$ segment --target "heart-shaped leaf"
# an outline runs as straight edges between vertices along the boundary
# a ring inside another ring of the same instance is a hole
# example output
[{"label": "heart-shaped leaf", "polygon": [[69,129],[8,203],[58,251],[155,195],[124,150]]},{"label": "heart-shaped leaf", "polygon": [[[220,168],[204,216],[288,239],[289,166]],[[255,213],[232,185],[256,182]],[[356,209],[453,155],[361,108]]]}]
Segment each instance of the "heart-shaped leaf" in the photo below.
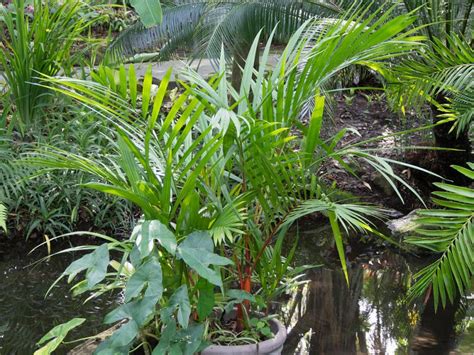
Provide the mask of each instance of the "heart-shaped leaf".
[{"label": "heart-shaped leaf", "polygon": [[219,272],[209,267],[211,265],[222,266],[232,264],[232,261],[226,258],[213,253],[214,246],[210,234],[204,231],[198,231],[190,234],[185,239],[178,247],[178,255],[193,269],[201,276],[213,284],[218,286],[222,286],[221,276]]},{"label": "heart-shaped leaf", "polygon": [[163,290],[161,265],[156,258],[150,258],[135,271],[127,283],[125,289],[125,302],[129,302],[133,298],[140,294],[141,291],[146,287],[145,297],[153,297],[157,301],[161,298]]},{"label": "heart-shaped leaf", "polygon": [[158,220],[149,220],[144,222],[135,229],[132,235],[139,250],[141,255],[141,259],[146,258],[152,251],[154,244],[154,240],[157,240],[163,248],[172,255],[175,255],[176,247],[177,243],[174,235],[167,227]]},{"label": "heart-shaped leaf", "polygon": [[84,256],[70,264],[68,268],[64,271],[63,275],[69,275],[68,282],[71,282],[79,272],[86,270],[87,289],[90,289],[94,286],[100,282],[105,278],[109,261],[109,253],[108,249],[107,244],[103,244],[97,248],[91,253]]}]

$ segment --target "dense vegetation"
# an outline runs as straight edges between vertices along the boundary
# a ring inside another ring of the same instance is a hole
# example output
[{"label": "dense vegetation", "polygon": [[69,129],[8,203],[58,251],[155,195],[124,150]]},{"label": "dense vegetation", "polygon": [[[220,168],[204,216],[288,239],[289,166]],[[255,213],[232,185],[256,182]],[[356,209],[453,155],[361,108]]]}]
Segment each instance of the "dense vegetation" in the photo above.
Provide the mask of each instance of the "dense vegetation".
[{"label": "dense vegetation", "polygon": [[[95,351],[99,354],[122,354],[141,347],[145,354],[193,354],[212,344],[243,344],[272,338],[271,303],[299,281],[302,274],[316,265],[295,266],[292,259],[299,247],[299,237],[288,237],[288,231],[304,217],[313,216],[330,225],[335,247],[346,281],[350,283],[344,244],[348,236],[365,232],[405,250],[434,252],[434,261],[418,272],[408,295],[409,300],[432,293],[436,307],[452,302],[471,288],[474,265],[474,199],[471,142],[474,101],[474,54],[472,34],[472,1],[431,0],[381,1],[245,1],[137,0],[120,6],[116,9],[76,0],[16,1],[1,7],[2,113],[0,117],[0,237],[43,241],[49,250],[71,236],[82,236],[83,243],[59,252],[77,252],[78,258],[59,276],[71,283],[85,270],[85,276],[71,287],[73,294],[100,298],[112,291],[123,293],[123,302],[105,317],[105,324],[123,322]],[[411,135],[422,129],[432,133],[432,141],[418,148],[434,150],[432,166],[415,166],[413,161],[398,161],[380,154],[371,144],[385,137],[365,137],[354,142],[347,137],[354,132],[346,127],[331,133],[334,97],[347,90],[365,89],[383,90],[387,100],[403,121],[411,111],[423,118],[425,126],[394,135]],[[390,206],[373,204],[340,188],[326,173],[330,163],[355,176],[366,167],[372,169],[402,201],[411,193],[428,209],[418,211],[417,228],[400,243],[376,230],[377,221],[387,217]],[[133,62],[141,60],[163,60],[180,55],[195,59],[209,58],[217,71],[206,78],[187,65],[179,74],[169,70],[160,78],[154,77],[150,66],[142,76]],[[63,341],[66,334],[86,320],[77,318],[55,328],[42,339],[39,354],[52,353]],[[404,177],[402,170],[408,168],[435,182],[432,202]],[[222,314],[232,314],[234,325],[226,323]],[[360,88],[351,87],[362,77],[368,78]],[[180,82],[171,84],[176,73]]]}]

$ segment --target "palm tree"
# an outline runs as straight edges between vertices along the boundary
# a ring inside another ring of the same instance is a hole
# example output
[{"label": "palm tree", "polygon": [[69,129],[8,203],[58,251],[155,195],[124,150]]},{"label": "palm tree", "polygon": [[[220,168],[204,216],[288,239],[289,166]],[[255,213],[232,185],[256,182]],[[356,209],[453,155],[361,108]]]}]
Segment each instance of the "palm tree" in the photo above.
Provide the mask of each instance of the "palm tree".
[{"label": "palm tree", "polygon": [[[241,78],[241,70],[244,66],[251,45],[258,32],[263,30],[262,39],[267,38],[275,27],[274,40],[278,43],[286,43],[293,33],[308,19],[316,17],[339,17],[351,6],[352,2],[346,0],[332,1],[306,0],[169,0],[162,1],[163,11],[163,20],[160,25],[149,28],[145,28],[140,22],[123,31],[108,49],[109,59],[116,60],[117,58],[130,57],[136,54],[155,49],[159,49],[158,60],[164,60],[179,49],[193,47],[194,58],[205,56],[215,60],[219,57],[223,46],[228,58],[233,58],[233,85],[238,89]],[[385,1],[374,1],[370,5],[374,10],[379,8]],[[258,67],[259,51],[257,49],[255,66]],[[367,2],[362,0],[359,5]]]},{"label": "palm tree", "polygon": [[[225,52],[221,52],[218,75],[208,82],[190,69],[185,74],[185,92],[175,100],[168,113],[159,115],[171,73],[164,77],[155,96],[151,94],[152,75],[149,70],[143,81],[141,95],[137,94],[138,86],[132,65],[127,72],[123,65],[117,74],[107,66],[92,75],[94,82],[63,78],[49,78],[54,89],[82,102],[100,114],[113,125],[110,136],[115,145],[114,151],[105,157],[83,156],[46,146],[27,163],[50,169],[80,170],[93,176],[94,180],[87,187],[122,197],[139,206],[146,220],[157,220],[183,239],[193,230],[208,230],[216,246],[227,245],[237,267],[228,271],[243,291],[252,291],[252,283],[258,278],[259,284],[270,283],[261,294],[269,300],[281,283],[281,276],[271,262],[281,254],[269,252],[271,245],[281,244],[288,228],[300,217],[317,212],[324,212],[328,216],[347,281],[348,276],[343,245],[342,231],[352,229],[373,231],[369,218],[383,215],[384,211],[372,206],[344,201],[321,179],[323,162],[334,159],[349,170],[348,162],[362,158],[389,179],[400,180],[387,161],[354,144],[342,146],[338,143],[346,133],[345,129],[329,139],[322,136],[324,101],[320,89],[330,78],[349,66],[360,64],[382,67],[385,59],[401,55],[412,49],[417,43],[400,32],[414,21],[414,14],[406,14],[392,19],[389,13],[373,13],[366,20],[359,13],[343,20],[309,21],[292,36],[274,69],[266,72],[273,37],[277,30],[270,34],[256,71],[255,60],[260,40],[259,35],[252,42],[243,71],[241,85],[237,90],[226,76]],[[312,97],[316,103],[308,127],[301,127],[299,117],[302,107]],[[303,139],[295,139],[293,132],[296,126]]]},{"label": "palm tree", "polygon": [[408,12],[418,8],[418,23],[421,33],[430,40],[420,50],[418,54],[402,62],[396,70],[397,93],[396,98],[403,106],[412,105],[419,107],[427,102],[431,105],[434,125],[433,131],[436,147],[459,149],[460,152],[437,150],[439,164],[442,166],[443,174],[457,183],[462,184],[469,183],[463,175],[450,168],[453,164],[464,165],[470,160],[471,148],[469,136],[469,131],[474,111],[474,91],[472,78],[474,77],[474,53],[471,36],[473,4],[473,0],[405,0],[404,4]]}]

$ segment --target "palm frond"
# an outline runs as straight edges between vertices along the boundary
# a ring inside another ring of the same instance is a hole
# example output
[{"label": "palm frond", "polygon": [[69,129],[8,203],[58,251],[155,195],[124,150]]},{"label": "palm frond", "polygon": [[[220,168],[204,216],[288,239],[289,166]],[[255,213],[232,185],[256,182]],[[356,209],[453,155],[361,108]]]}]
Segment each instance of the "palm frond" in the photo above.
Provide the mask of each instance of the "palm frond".
[{"label": "palm frond", "polygon": [[455,122],[454,123],[451,129],[456,129],[456,134],[459,135],[463,132],[469,132],[469,130],[472,126],[472,122],[474,122],[474,87],[473,87],[463,92],[458,92],[452,95],[452,97],[448,98],[448,102],[440,107],[440,111],[445,113],[440,115],[440,118],[447,119]]},{"label": "palm frond", "polygon": [[135,54],[153,50],[159,50],[159,58],[167,58],[179,48],[190,47],[194,49],[195,56],[201,56],[205,55],[212,58],[219,58],[222,44],[229,53],[239,53],[243,46],[249,46],[258,32],[263,29],[266,36],[279,24],[275,37],[280,42],[286,42],[293,33],[309,18],[333,16],[338,15],[342,11],[339,7],[328,2],[295,0],[247,0],[243,1],[233,0],[185,0],[176,1],[164,6],[163,15],[163,20],[161,24],[147,29],[138,23],[127,29],[113,42],[108,51],[111,58],[131,57]]},{"label": "palm frond", "polygon": [[391,84],[389,84],[388,89],[397,105],[404,107],[411,106],[420,109],[426,101],[441,107],[445,102],[437,102],[440,96],[450,99],[453,103],[450,112],[450,117],[461,118],[458,133],[470,124],[472,116],[470,103],[474,100],[474,86],[472,78],[474,78],[474,49],[466,42],[465,38],[453,34],[446,39],[447,45],[435,38],[430,46],[425,47],[421,52],[421,56],[416,58],[404,60],[399,66],[394,69],[394,76]]},{"label": "palm frond", "polygon": [[411,11],[418,10],[418,15],[417,25],[422,26],[421,30],[432,40],[436,38],[441,39],[454,33],[469,37],[471,31],[473,18],[472,14],[473,10],[473,2],[470,0],[404,0],[403,3],[407,11]]},{"label": "palm frond", "polygon": [[158,49],[159,51],[159,59],[164,60],[168,58],[178,49],[192,45],[191,41],[195,31],[205,12],[207,7],[207,1],[182,1],[173,6],[164,8],[163,13],[163,19],[161,24],[150,28],[146,28],[139,22],[124,30],[113,42],[107,50],[107,58],[109,61],[116,62],[120,59],[129,58],[136,54],[143,53]]},{"label": "palm frond", "polygon": [[[418,272],[414,277],[416,281],[409,291],[409,297],[412,299],[423,294],[430,285],[432,284],[435,307],[438,307],[439,301],[444,308],[448,299],[452,303],[457,292],[462,294],[471,287],[471,281],[474,271],[474,188],[462,187],[444,183],[437,183],[436,186],[442,190],[435,192],[433,200],[441,209],[420,210],[417,222],[421,226],[416,229],[418,235],[407,238],[406,242],[441,254],[435,261]],[[468,167],[452,166],[458,171],[474,181],[474,164],[470,163]]]},{"label": "palm frond", "polygon": [[7,228],[6,224],[7,220],[7,211],[6,206],[1,203],[0,204],[0,228],[1,228],[6,232],[7,232]]}]

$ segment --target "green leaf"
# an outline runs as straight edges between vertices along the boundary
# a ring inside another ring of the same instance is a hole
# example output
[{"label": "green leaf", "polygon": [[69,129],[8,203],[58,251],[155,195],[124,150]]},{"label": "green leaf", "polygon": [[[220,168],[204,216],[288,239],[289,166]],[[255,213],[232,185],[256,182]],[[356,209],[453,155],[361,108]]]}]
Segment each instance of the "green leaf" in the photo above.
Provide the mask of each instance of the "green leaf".
[{"label": "green leaf", "polygon": [[83,318],[75,318],[67,322],[54,327],[47,334],[42,337],[38,343],[39,346],[47,341],[49,341],[46,345],[34,352],[34,355],[47,355],[52,354],[55,349],[59,346],[70,331],[84,323],[87,320]]},{"label": "green leaf", "polygon": [[220,272],[208,267],[212,265],[220,266],[232,264],[232,261],[226,258],[213,253],[214,246],[210,234],[204,231],[198,231],[190,234],[185,239],[178,247],[178,255],[192,268],[201,276],[213,284],[218,286],[222,286],[222,282]]},{"label": "green leaf", "polygon": [[184,350],[184,355],[192,355],[197,353],[203,341],[204,334],[205,328],[204,324],[198,324],[190,326],[186,329],[179,332],[179,340],[186,339]]},{"label": "green leaf", "polygon": [[123,325],[116,331],[107,339],[100,344],[94,352],[94,355],[125,355],[129,354],[129,349],[135,338],[139,333],[139,329],[136,323],[132,321],[130,321]]},{"label": "green leaf", "polygon": [[104,323],[108,324],[116,322],[124,319],[128,319],[132,320],[136,323],[138,328],[145,324],[149,317],[154,313],[156,302],[156,298],[152,297],[144,297],[144,298],[124,304],[115,309],[107,314],[104,319]]},{"label": "green leaf", "polygon": [[474,190],[470,188],[466,187],[463,187],[450,184],[442,183],[434,183],[434,185],[446,191],[454,193],[464,197],[472,199],[473,202],[474,198]]},{"label": "green leaf", "polygon": [[345,252],[343,242],[342,236],[337,219],[336,213],[333,211],[328,211],[328,215],[336,245],[342,268],[347,284],[349,284],[349,279],[347,269]]},{"label": "green leaf", "polygon": [[0,228],[2,228],[6,233],[7,231],[6,221],[7,219],[7,211],[5,206],[1,203],[0,204]]},{"label": "green leaf", "polygon": [[472,180],[474,180],[474,169],[469,169],[461,166],[453,165],[452,167],[456,170]]},{"label": "green leaf", "polygon": [[139,249],[142,259],[148,256],[152,250],[154,246],[154,240],[156,240],[172,255],[174,255],[176,250],[176,239],[173,233],[163,224],[157,220],[150,220],[148,221],[144,221],[141,225],[136,227],[133,234],[135,239],[135,242]]},{"label": "green leaf", "polygon": [[320,135],[323,119],[325,100],[324,96],[316,95],[315,98],[315,106],[312,113],[308,131],[304,139],[304,151],[308,156],[308,162],[312,164],[312,159],[311,159],[318,144],[321,145]]},{"label": "green leaf", "polygon": [[191,313],[191,308],[188,294],[188,290],[186,285],[181,285],[173,294],[168,302],[167,307],[161,310],[161,314],[163,322],[167,323],[171,318],[172,314],[178,309],[177,318],[178,322],[183,328],[187,328],[189,322],[189,318]]},{"label": "green leaf", "polygon": [[97,248],[91,253],[84,256],[70,264],[68,268],[64,271],[63,275],[69,275],[68,282],[71,282],[79,272],[87,269],[86,276],[87,284],[87,288],[90,289],[100,282],[105,278],[109,261],[109,253],[107,244],[103,244]]},{"label": "green leaf", "polygon": [[161,23],[163,15],[161,5],[159,0],[131,0],[130,3],[138,14],[143,25],[147,28],[158,25]]},{"label": "green leaf", "polygon": [[[423,210],[418,213],[421,217],[416,220],[421,225],[416,230],[417,236],[406,238],[407,242],[440,254],[435,261],[418,272],[415,276],[416,281],[409,291],[409,300],[421,296],[432,283],[434,305],[436,310],[440,302],[444,308],[448,300],[452,303],[457,293],[463,295],[465,290],[469,288],[472,282],[474,258],[474,205],[472,197],[474,190],[464,187],[437,182],[437,186],[448,192],[433,192],[434,196],[439,196],[448,200],[432,199],[435,203],[448,209],[437,209]],[[465,169],[466,176],[470,177],[472,170]]]},{"label": "green leaf", "polygon": [[200,278],[196,286],[199,291],[199,295],[197,307],[197,311],[199,320],[204,321],[208,315],[210,315],[214,307],[215,302],[214,285],[208,282],[206,279]]},{"label": "green leaf", "polygon": [[145,297],[152,297],[157,301],[161,299],[163,290],[161,265],[156,258],[150,258],[134,272],[128,281],[125,288],[125,302],[129,302],[133,298],[140,294],[141,291],[146,287]]},{"label": "green leaf", "polygon": [[157,355],[166,354],[175,355],[179,354],[192,355],[198,352],[203,342],[204,331],[205,329],[204,324],[191,325],[188,328],[177,331],[176,327],[176,323],[172,318],[166,325],[161,334],[160,341],[157,347],[153,351],[152,355]]},{"label": "green leaf", "polygon": [[159,344],[155,348],[152,353],[152,355],[160,355],[168,353],[172,345],[173,341],[176,337],[177,331],[176,327],[177,325],[175,319],[170,319],[166,324],[164,328],[161,333]]}]

